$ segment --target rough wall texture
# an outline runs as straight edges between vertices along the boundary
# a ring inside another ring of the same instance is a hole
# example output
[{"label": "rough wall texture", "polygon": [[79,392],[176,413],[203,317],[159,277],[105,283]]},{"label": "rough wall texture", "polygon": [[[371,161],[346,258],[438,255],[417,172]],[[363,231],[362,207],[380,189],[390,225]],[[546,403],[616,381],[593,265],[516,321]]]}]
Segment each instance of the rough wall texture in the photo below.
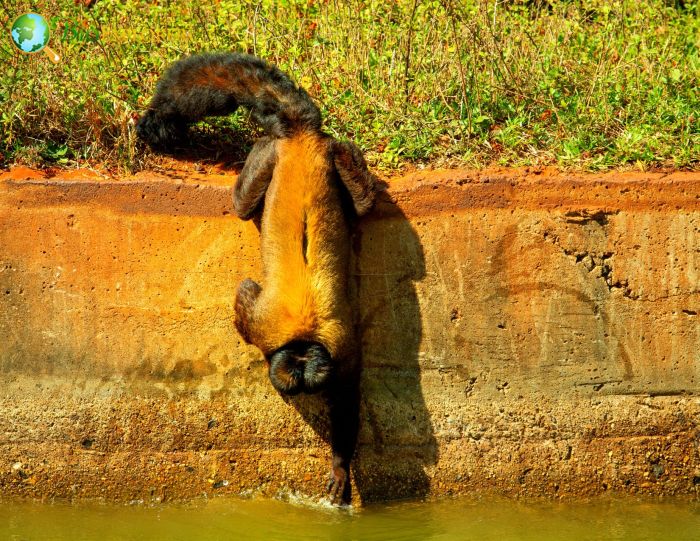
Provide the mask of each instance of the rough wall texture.
[{"label": "rough wall texture", "polygon": [[[514,495],[576,496],[612,491],[696,496],[700,478],[700,174],[559,176],[546,171],[451,172],[391,180],[373,215],[362,223],[354,241],[353,286],[357,293],[364,354],[362,425],[354,478],[361,501],[491,491]],[[232,301],[239,281],[260,275],[256,226],[232,218],[229,195],[235,176],[177,179],[145,175],[121,182],[79,174],[48,178],[28,170],[0,176],[0,494],[36,497],[99,497],[121,501],[180,499],[208,493],[320,493],[329,458],[322,413],[313,397],[286,404],[270,387],[258,350],[243,344],[232,327]]]}]

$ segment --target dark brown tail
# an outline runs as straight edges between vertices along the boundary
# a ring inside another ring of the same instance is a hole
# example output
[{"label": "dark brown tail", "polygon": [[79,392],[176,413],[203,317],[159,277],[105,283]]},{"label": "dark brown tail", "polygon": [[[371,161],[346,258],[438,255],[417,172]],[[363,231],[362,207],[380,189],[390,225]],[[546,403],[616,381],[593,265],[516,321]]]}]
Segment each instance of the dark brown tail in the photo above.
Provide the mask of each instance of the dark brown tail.
[{"label": "dark brown tail", "polygon": [[156,149],[167,150],[183,141],[189,124],[207,116],[227,115],[235,111],[239,105],[249,108],[255,121],[272,137],[284,137],[302,129],[319,130],[321,126],[321,113],[305,90],[295,85],[289,77],[275,67],[254,56],[240,53],[209,53],[187,57],[178,61],[169,67],[160,80],[149,108],[137,125],[137,134]]}]

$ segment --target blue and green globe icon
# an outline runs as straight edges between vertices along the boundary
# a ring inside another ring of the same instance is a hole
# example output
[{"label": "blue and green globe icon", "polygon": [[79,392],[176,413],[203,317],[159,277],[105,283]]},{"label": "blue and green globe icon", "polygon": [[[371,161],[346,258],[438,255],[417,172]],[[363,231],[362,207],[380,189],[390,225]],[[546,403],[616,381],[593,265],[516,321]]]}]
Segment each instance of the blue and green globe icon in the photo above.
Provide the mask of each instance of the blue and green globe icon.
[{"label": "blue and green globe icon", "polygon": [[58,62],[60,57],[51,49],[47,46],[49,41],[50,35],[49,27],[46,21],[41,15],[34,13],[27,13],[18,17],[14,22],[11,28],[11,34],[12,40],[15,45],[21,52],[31,54],[37,53],[43,50],[53,62]]}]

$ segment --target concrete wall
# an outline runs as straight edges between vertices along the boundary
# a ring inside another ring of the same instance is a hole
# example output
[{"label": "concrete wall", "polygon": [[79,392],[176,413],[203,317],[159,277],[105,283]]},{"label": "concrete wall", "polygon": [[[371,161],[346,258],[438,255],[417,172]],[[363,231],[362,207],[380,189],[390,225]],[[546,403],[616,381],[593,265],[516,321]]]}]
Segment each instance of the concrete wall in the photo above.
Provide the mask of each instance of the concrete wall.
[{"label": "concrete wall", "polygon": [[[357,291],[364,357],[361,433],[354,473],[356,492],[363,501],[400,497],[496,492],[514,495],[577,496],[611,491],[695,496],[700,478],[700,173],[576,176],[526,170],[419,174],[391,181],[374,214],[362,223],[354,241],[353,287]],[[236,176],[169,178],[152,174],[119,181],[80,173],[49,178],[29,170],[0,177],[0,494],[39,497],[100,497],[121,501],[182,499],[206,493],[320,494],[329,459],[323,412],[314,398],[285,403],[271,388],[258,350],[242,343],[232,326],[232,302],[239,281],[260,275],[256,228],[231,216],[230,191]]]}]

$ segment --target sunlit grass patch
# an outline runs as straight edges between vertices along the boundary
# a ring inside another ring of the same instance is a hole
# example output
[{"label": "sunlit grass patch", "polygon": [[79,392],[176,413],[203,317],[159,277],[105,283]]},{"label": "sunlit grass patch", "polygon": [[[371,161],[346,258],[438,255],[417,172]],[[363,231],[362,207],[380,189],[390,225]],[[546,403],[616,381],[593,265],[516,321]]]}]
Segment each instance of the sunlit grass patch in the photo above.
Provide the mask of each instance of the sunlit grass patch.
[{"label": "sunlit grass patch", "polygon": [[[38,9],[51,22],[53,47],[63,58],[56,66],[39,57],[14,52],[8,34],[0,43],[0,162],[67,165],[94,164],[130,171],[148,166],[151,154],[133,136],[133,117],[146,107],[157,79],[168,64],[185,54],[207,50],[247,51],[277,64],[305,86],[323,109],[327,130],[338,138],[351,138],[363,147],[373,167],[387,170],[420,165],[555,165],[580,169],[668,166],[694,168],[700,162],[698,3],[690,1],[576,0],[351,1],[301,0],[271,1],[184,0],[164,3],[141,0],[99,1],[89,10],[71,0],[51,0],[42,3],[19,1],[0,9],[0,22],[7,29],[19,13]],[[233,137],[239,129],[252,136],[244,113],[230,118],[210,121],[203,137]]]}]

